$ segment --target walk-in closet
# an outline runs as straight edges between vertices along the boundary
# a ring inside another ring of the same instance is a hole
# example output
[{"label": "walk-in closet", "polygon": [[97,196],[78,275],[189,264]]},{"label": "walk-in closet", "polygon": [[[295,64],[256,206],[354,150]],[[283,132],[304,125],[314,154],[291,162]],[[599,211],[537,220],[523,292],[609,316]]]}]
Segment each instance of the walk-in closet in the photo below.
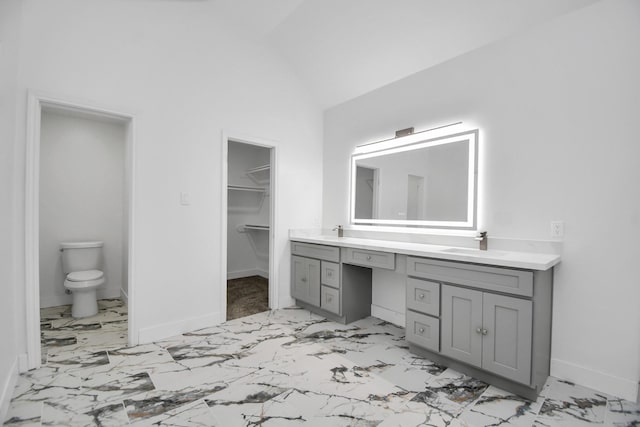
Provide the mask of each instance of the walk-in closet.
[{"label": "walk-in closet", "polygon": [[227,319],[238,318],[264,311],[269,309],[269,261],[271,210],[271,148],[248,144],[230,140],[228,144],[228,195],[227,230]]}]

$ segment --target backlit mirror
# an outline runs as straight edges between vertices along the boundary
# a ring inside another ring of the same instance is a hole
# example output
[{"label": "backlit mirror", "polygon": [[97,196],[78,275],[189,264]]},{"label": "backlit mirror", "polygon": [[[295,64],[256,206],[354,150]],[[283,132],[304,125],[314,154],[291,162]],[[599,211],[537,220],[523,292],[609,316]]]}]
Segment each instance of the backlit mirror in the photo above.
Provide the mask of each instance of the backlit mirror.
[{"label": "backlit mirror", "polygon": [[478,133],[478,129],[452,134],[435,134],[431,132],[418,133],[390,140],[358,147],[351,160],[351,223],[356,224],[365,224],[385,226],[401,226],[470,229],[476,229],[476,204]]}]

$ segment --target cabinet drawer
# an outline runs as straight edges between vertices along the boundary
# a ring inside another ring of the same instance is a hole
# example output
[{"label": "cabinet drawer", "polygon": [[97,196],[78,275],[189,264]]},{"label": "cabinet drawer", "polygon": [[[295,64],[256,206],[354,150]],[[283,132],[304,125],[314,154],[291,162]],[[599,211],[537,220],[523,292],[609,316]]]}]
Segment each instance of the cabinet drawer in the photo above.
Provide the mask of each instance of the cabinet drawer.
[{"label": "cabinet drawer", "polygon": [[339,248],[337,247],[291,241],[291,252],[293,255],[297,255],[329,261],[335,262],[339,262],[340,257],[339,252]]},{"label": "cabinet drawer", "polygon": [[412,257],[407,257],[407,275],[444,282],[479,288],[484,290],[488,290],[530,297],[533,295],[533,273],[529,271],[470,264],[464,263]]},{"label": "cabinet drawer", "polygon": [[321,261],[321,284],[331,286],[335,288],[340,288],[340,275],[339,264],[325,261]]},{"label": "cabinet drawer", "polygon": [[340,315],[340,291],[336,289],[326,286],[321,286],[321,302],[320,307],[325,310],[336,314]]},{"label": "cabinet drawer", "polygon": [[384,252],[350,248],[345,248],[342,253],[342,262],[345,263],[370,267],[374,267],[395,270],[395,253],[390,253]]},{"label": "cabinet drawer", "polygon": [[434,351],[439,351],[439,319],[411,311],[407,311],[406,320],[406,340],[427,349]]},{"label": "cabinet drawer", "polygon": [[409,277],[407,280],[407,290],[406,294],[407,298],[407,308],[437,317],[440,312],[440,284],[435,282],[417,279]]}]

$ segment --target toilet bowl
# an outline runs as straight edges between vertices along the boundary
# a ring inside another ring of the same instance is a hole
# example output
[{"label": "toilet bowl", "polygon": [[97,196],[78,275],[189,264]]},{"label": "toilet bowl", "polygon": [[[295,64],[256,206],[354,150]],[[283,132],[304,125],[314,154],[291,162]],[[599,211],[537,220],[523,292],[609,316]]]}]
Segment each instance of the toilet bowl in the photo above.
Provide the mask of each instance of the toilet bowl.
[{"label": "toilet bowl", "polygon": [[65,289],[71,291],[73,299],[72,304],[72,317],[77,318],[92,316],[98,313],[97,297],[96,292],[98,287],[105,282],[104,273],[99,270],[82,271],[72,272],[67,275],[64,284]]},{"label": "toilet bowl", "polygon": [[100,270],[102,262],[102,252],[103,242],[99,241],[91,241],[87,242],[65,242],[60,244],[62,255],[62,261],[63,271],[66,275],[63,287],[72,293],[72,316],[75,318],[92,316],[98,313],[97,296],[96,292],[99,286],[105,283],[104,272]]}]

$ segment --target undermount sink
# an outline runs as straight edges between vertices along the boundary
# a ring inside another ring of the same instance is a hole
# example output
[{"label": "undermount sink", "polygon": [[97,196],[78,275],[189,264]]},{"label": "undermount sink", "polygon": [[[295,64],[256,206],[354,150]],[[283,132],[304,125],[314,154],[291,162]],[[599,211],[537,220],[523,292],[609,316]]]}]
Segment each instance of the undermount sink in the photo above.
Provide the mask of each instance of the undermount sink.
[{"label": "undermount sink", "polygon": [[464,248],[449,248],[442,251],[442,252],[456,254],[468,255],[479,256],[502,256],[506,255],[506,252],[490,250],[482,251],[478,249]]}]

